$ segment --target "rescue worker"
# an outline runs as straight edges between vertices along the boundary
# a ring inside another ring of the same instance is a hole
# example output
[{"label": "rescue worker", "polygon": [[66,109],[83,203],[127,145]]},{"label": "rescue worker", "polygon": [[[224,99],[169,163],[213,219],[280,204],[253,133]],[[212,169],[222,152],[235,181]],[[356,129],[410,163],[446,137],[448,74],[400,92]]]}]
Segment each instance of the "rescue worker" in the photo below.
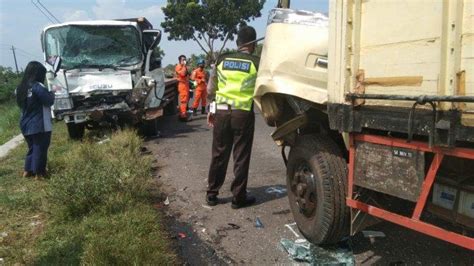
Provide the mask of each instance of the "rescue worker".
[{"label": "rescue worker", "polygon": [[224,182],[230,155],[233,150],[234,168],[234,179],[231,185],[231,189],[233,196],[231,207],[235,209],[251,205],[256,202],[256,198],[247,194],[247,184],[253,139],[255,118],[253,110],[253,97],[258,66],[259,58],[252,55],[255,49],[256,32],[254,28],[246,26],[239,30],[237,41],[238,51],[234,53],[223,54],[218,60],[211,74],[212,80],[209,81],[208,92],[210,98],[215,100],[215,111],[213,106],[208,115],[208,123],[213,129],[212,155],[208,179],[208,185],[206,199],[207,205],[214,206],[219,203],[218,195],[220,189]]},{"label": "rescue worker", "polygon": [[178,81],[179,103],[179,117],[180,121],[187,121],[187,110],[189,99],[189,79],[188,70],[186,64],[186,56],[180,55],[178,58],[179,62],[175,68],[176,77]]},{"label": "rescue worker", "polygon": [[207,74],[205,70],[204,69],[205,61],[201,58],[197,63],[198,67],[193,71],[191,75],[191,79],[195,82],[194,99],[193,106],[193,112],[195,116],[197,113],[197,109],[199,106],[200,101],[201,103],[201,113],[203,114],[207,114],[206,110],[207,102],[206,103],[207,95]]}]

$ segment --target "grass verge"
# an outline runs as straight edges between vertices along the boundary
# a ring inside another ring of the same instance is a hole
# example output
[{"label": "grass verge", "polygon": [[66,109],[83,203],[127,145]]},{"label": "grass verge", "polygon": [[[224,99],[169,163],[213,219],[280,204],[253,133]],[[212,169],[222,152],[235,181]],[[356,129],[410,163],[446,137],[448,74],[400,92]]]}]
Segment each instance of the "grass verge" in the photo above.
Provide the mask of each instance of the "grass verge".
[{"label": "grass verge", "polygon": [[12,101],[5,102],[0,104],[0,145],[4,144],[9,140],[16,135],[20,133],[19,122],[20,115],[20,111],[13,99]]},{"label": "grass verge", "polygon": [[49,156],[50,179],[39,181],[18,177],[21,171],[26,147],[24,145],[16,149],[0,162],[0,256],[7,265],[17,263],[47,265],[56,264],[67,265],[92,264],[174,264],[176,259],[167,242],[167,237],[161,225],[161,217],[152,207],[153,199],[156,195],[151,192],[154,185],[151,173],[151,158],[140,154],[142,140],[132,131],[124,131],[113,135],[110,141],[100,145],[92,141],[72,142],[67,139],[67,133],[63,123],[56,123],[53,133],[53,138]]}]

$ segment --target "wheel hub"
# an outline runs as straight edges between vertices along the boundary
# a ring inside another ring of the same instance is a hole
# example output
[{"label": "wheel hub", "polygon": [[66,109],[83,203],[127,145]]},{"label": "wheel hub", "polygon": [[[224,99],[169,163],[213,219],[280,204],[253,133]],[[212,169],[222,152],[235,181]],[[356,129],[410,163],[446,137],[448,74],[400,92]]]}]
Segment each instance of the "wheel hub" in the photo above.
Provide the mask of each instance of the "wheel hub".
[{"label": "wheel hub", "polygon": [[306,162],[302,162],[297,168],[293,177],[291,187],[291,192],[295,195],[295,200],[298,206],[301,213],[308,217],[313,216],[316,208],[316,188],[314,180],[314,175],[309,167]]}]

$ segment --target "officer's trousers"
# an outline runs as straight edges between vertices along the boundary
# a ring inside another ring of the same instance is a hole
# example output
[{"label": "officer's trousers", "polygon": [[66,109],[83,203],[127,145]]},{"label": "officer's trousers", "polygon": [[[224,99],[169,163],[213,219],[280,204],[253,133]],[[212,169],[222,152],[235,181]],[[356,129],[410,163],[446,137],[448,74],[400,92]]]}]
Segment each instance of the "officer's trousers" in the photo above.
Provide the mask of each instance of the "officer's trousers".
[{"label": "officer's trousers", "polygon": [[253,111],[234,110],[217,110],[215,117],[215,122],[213,130],[212,156],[208,179],[208,186],[207,195],[217,195],[224,182],[231,152],[233,151],[234,167],[234,179],[231,185],[231,190],[236,201],[245,200],[250,160],[254,135],[255,121],[255,116]]}]

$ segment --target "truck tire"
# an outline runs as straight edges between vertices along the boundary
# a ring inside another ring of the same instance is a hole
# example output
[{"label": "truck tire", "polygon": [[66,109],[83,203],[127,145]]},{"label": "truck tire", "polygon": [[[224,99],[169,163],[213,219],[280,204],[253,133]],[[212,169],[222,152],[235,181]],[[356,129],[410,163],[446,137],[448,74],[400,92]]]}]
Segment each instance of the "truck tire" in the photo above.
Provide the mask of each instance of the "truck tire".
[{"label": "truck tire", "polygon": [[347,187],[347,167],[338,147],[329,137],[318,135],[306,135],[298,137],[294,146],[290,150],[287,167],[287,185],[289,202],[296,224],[303,235],[311,242],[318,245],[333,244],[338,242],[349,233],[349,209],[345,203]]},{"label": "truck tire", "polygon": [[83,138],[85,130],[85,125],[82,123],[78,124],[74,123],[67,123],[67,128],[70,139],[76,140],[80,140]]},{"label": "truck tire", "polygon": [[158,123],[158,118],[155,118],[155,119],[143,121],[142,126],[142,131],[144,136],[147,137],[153,137],[158,135],[159,134]]},{"label": "truck tire", "polygon": [[165,116],[169,116],[176,115],[177,114],[178,100],[178,95],[176,92],[173,96],[173,98],[164,108],[164,114]]}]

